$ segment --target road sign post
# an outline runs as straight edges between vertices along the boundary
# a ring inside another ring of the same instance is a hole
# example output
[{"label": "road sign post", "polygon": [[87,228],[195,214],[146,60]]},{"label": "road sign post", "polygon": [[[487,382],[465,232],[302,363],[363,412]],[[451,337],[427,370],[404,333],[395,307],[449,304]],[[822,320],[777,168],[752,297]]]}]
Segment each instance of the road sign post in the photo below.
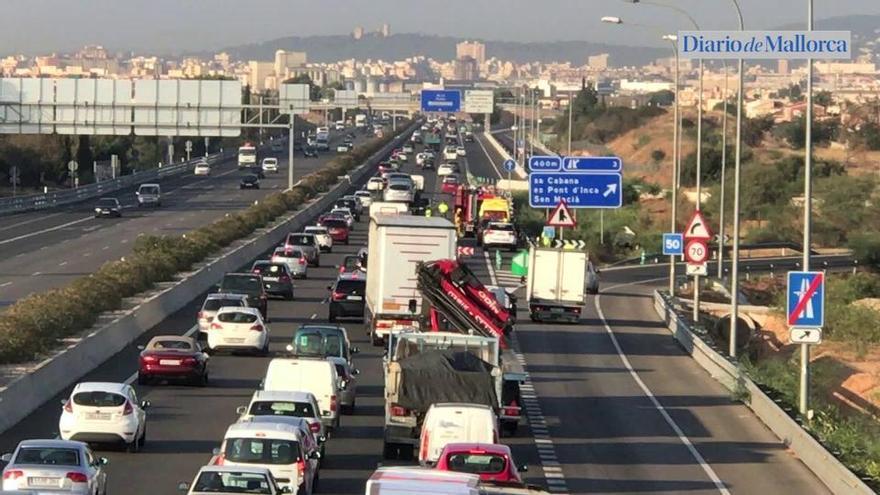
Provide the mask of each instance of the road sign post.
[{"label": "road sign post", "polygon": [[699,322],[700,302],[700,275],[707,275],[708,246],[707,242],[712,238],[712,234],[705,219],[699,210],[696,210],[688,223],[684,232],[685,250],[685,256],[689,265],[687,273],[693,275],[694,279],[693,312],[692,316],[694,323]]},{"label": "road sign post", "polygon": [[787,274],[787,318],[788,324],[791,329],[791,342],[801,344],[801,355],[799,389],[799,410],[802,415],[809,417],[809,345],[821,343],[821,329],[824,325],[825,293],[825,283],[824,272],[794,271]]},{"label": "road sign post", "polygon": [[516,166],[516,162],[512,159],[508,159],[504,161],[503,166],[507,173],[508,187],[512,189],[510,182],[511,182],[511,173],[515,170]]}]

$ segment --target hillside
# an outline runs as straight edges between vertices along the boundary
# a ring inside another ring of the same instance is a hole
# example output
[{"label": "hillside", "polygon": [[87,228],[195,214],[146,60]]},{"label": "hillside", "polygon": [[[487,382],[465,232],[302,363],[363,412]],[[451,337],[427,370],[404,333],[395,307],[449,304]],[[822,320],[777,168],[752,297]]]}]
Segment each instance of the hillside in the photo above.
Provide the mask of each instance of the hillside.
[{"label": "hillside", "polygon": [[[627,132],[617,137],[606,145],[608,151],[622,158],[627,175],[644,177],[647,181],[657,183],[664,187],[671,185],[671,174],[673,163],[673,120],[671,114],[651,118],[644,126]],[[686,156],[694,151],[696,146],[692,139],[684,138],[681,144],[682,156]],[[665,153],[664,159],[656,163],[651,157],[652,152],[659,149]]]},{"label": "hillside", "polygon": [[[247,60],[273,60],[275,50],[306,51],[310,62],[331,62],[350,59],[367,60],[401,60],[415,56],[425,56],[440,60],[452,60],[455,56],[455,45],[464,39],[452,37],[410,33],[393,35],[387,38],[372,34],[357,40],[348,35],[316,36],[302,37],[294,36],[279,38],[262,42],[224,48],[233,58]],[[537,42],[527,43],[504,41],[485,41],[487,56],[519,62],[538,61],[542,62],[569,61],[576,65],[584,64],[588,56],[601,53],[610,53],[613,65],[641,65],[666,55],[666,51],[661,49],[612,45],[582,41]]]}]

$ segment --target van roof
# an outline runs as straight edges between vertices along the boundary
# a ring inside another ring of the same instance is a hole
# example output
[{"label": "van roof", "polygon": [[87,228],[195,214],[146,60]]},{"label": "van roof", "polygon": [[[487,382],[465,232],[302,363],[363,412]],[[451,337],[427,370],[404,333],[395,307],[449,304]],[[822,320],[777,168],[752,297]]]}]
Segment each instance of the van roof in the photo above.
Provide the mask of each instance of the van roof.
[{"label": "van roof", "polygon": [[442,408],[461,408],[475,410],[483,410],[491,412],[493,411],[491,407],[485,405],[468,403],[436,403],[431,405],[431,408],[439,409]]},{"label": "van roof", "polygon": [[393,215],[377,214],[372,216],[373,222],[380,226],[397,226],[425,228],[454,229],[454,225],[449,220],[439,217],[428,217],[408,215]]},{"label": "van roof", "polygon": [[235,423],[229,426],[225,434],[224,438],[237,437],[258,437],[260,433],[269,436],[289,435],[295,437],[298,441],[300,438],[300,429],[290,424],[279,422],[256,422],[244,421]]},{"label": "van roof", "polygon": [[283,391],[273,390],[269,391],[265,390],[258,390],[253,395],[251,401],[279,401],[302,402],[310,402],[316,399],[311,392],[301,391]]}]

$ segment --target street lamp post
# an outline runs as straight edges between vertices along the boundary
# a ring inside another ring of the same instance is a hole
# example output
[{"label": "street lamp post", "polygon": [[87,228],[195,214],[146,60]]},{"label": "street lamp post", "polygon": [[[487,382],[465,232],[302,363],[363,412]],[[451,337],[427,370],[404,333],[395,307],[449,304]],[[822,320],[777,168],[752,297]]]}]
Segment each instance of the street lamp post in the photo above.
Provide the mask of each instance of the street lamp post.
[{"label": "street lamp post", "polygon": [[[731,261],[731,307],[729,341],[729,357],[736,358],[736,336],[738,324],[738,294],[740,218],[740,211],[742,140],[742,113],[744,86],[744,63],[742,58],[737,60],[738,70],[737,111],[735,153],[734,184],[733,245]],[[744,25],[741,8],[737,0],[731,0],[736,10],[740,31],[744,31]]]},{"label": "street lamp post", "polygon": [[[811,212],[812,188],[812,143],[813,101],[813,58],[808,58],[807,63],[807,85],[805,135],[805,165],[803,246],[802,250],[803,258],[803,271],[810,271],[811,230],[812,226]],[[810,349],[809,344],[802,343],[800,351],[799,412],[804,416],[808,415],[809,401],[809,369]],[[813,31],[813,0],[807,0],[807,31]]]},{"label": "street lamp post", "polygon": [[724,238],[725,234],[725,195],[727,156],[727,132],[728,110],[728,82],[729,68],[726,61],[724,61],[724,80],[723,103],[722,132],[722,151],[721,160],[722,164],[721,173],[720,200],[719,236],[718,247],[717,278],[722,280],[723,274],[723,263],[725,242]]}]

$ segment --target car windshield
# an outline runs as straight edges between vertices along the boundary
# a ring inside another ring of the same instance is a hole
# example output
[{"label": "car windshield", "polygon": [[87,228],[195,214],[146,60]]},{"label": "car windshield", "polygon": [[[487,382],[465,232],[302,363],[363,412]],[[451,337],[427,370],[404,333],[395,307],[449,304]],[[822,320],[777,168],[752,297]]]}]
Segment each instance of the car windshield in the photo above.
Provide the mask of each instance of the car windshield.
[{"label": "car windshield", "polygon": [[511,232],[515,230],[512,224],[494,223],[488,224],[488,229],[498,231],[507,231]]},{"label": "car windshield", "polygon": [[153,341],[149,344],[148,349],[153,350],[171,350],[190,351],[194,350],[191,342],[175,339],[168,339],[166,340],[157,340]]},{"label": "car windshield", "polygon": [[304,235],[300,234],[298,235],[294,234],[288,236],[287,243],[290,245],[313,246],[315,242],[313,235]]},{"label": "car windshield", "polygon": [[253,268],[253,272],[259,273],[264,276],[278,276],[284,273],[286,271],[284,269],[286,265],[279,264],[275,263],[256,263]]},{"label": "car windshield", "polygon": [[343,220],[335,219],[328,219],[323,221],[323,224],[329,228],[342,228],[347,227],[347,223]]},{"label": "car windshield", "polygon": [[327,234],[327,229],[323,227],[306,227],[306,232],[319,235]]},{"label": "car windshield", "polygon": [[273,492],[270,482],[266,475],[257,473],[230,472],[223,472],[208,471],[200,473],[191,491],[197,492],[216,493],[243,493],[263,495],[271,495]]},{"label": "car windshield", "polygon": [[312,418],[317,417],[311,404],[307,402],[275,401],[256,401],[251,404],[249,414],[255,416],[283,416]]},{"label": "car windshield", "polygon": [[82,406],[93,407],[119,407],[126,403],[126,398],[122,395],[113,392],[95,391],[90,391],[88,392],[81,392],[74,395],[73,400],[74,404]]},{"label": "car windshield", "polygon": [[257,292],[261,290],[261,281],[259,276],[256,275],[252,276],[228,276],[224,277],[221,288],[226,291],[237,292],[241,291],[246,292]]},{"label": "car windshield", "polygon": [[116,200],[112,199],[100,199],[98,202],[98,206],[101,207],[115,207],[117,204]]},{"label": "car windshield", "polygon": [[397,191],[408,191],[410,187],[404,184],[390,184],[389,189]]},{"label": "car windshield", "polygon": [[301,461],[299,444],[294,440],[262,438],[232,438],[226,440],[225,459],[230,462],[253,464],[288,465]]},{"label": "car windshield", "polygon": [[335,288],[335,292],[338,292],[351,295],[364,295],[366,284],[366,282],[362,280],[339,280]]},{"label": "car windshield", "polygon": [[21,465],[38,465],[61,466],[80,466],[80,453],[75,449],[47,447],[26,447],[19,450],[12,464]]},{"label": "car windshield", "polygon": [[350,215],[350,211],[347,209],[342,209],[338,208],[333,210],[330,213],[333,215],[347,216]]},{"label": "car windshield", "polygon": [[506,460],[504,456],[489,454],[475,454],[474,453],[456,453],[450,454],[447,458],[447,465],[451,471],[462,472],[476,474],[498,474],[504,471],[506,466]]},{"label": "car windshield", "polygon": [[234,311],[229,312],[219,313],[217,318],[220,322],[227,323],[236,323],[247,324],[257,322],[257,314]]},{"label": "car windshield", "polygon": [[355,256],[346,256],[343,263],[343,270],[347,272],[354,271],[359,269],[360,261],[359,257]]},{"label": "car windshield", "polygon": [[139,190],[140,194],[154,195],[159,193],[159,187],[157,186],[141,186]]},{"label": "car windshield", "polygon": [[317,331],[307,331],[299,331],[294,339],[294,354],[300,356],[340,357],[344,357],[347,350],[344,339],[341,335],[333,334],[327,334]]},{"label": "car windshield", "polygon": [[241,299],[235,298],[221,299],[215,298],[205,300],[203,307],[203,311],[216,311],[223,307],[241,307],[245,305]]},{"label": "car windshield", "polygon": [[275,251],[274,256],[282,258],[303,258],[303,253],[299,250],[287,250],[282,249]]},{"label": "car windshield", "polygon": [[248,182],[255,182],[259,179],[258,178],[256,175],[246,175],[243,179],[243,181]]}]

